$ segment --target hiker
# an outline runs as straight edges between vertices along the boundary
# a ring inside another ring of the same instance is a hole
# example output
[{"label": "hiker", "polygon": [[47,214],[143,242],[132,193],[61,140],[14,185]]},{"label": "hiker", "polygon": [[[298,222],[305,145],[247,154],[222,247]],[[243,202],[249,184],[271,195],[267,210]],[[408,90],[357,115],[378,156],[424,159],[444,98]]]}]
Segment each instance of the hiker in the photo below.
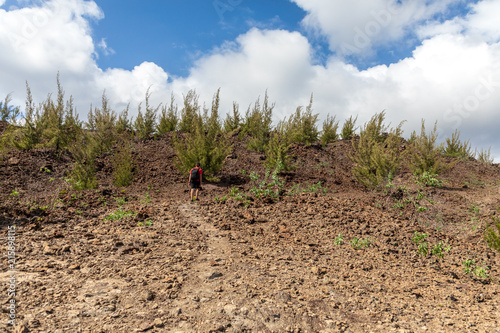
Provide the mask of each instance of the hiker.
[{"label": "hiker", "polygon": [[[201,188],[202,176],[203,170],[201,169],[200,164],[198,161],[195,166],[195,167],[190,170],[189,181],[189,182],[191,189],[191,201],[198,200],[199,192],[200,186]],[[196,194],[195,192],[196,189]]]}]

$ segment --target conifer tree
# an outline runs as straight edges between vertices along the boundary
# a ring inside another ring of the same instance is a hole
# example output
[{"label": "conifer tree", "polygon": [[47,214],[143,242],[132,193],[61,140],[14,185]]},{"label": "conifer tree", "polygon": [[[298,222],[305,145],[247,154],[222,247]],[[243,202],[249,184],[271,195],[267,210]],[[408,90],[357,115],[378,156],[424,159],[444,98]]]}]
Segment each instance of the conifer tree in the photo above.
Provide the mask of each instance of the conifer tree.
[{"label": "conifer tree", "polygon": [[167,109],[167,107],[162,105],[161,115],[158,123],[157,130],[157,134],[160,135],[176,130],[179,121],[178,116],[178,107],[175,103],[174,96],[172,92],[170,104]]},{"label": "conifer tree", "polygon": [[239,105],[235,102],[233,102],[233,110],[232,115],[229,114],[228,113],[224,122],[224,132],[228,133],[235,130],[241,126],[241,117],[239,111]]},{"label": "conifer tree", "polygon": [[193,125],[195,122],[197,117],[201,117],[199,113],[200,111],[200,107],[198,103],[198,96],[195,90],[190,90],[184,97],[184,103],[183,108],[181,111],[181,116],[179,124],[179,130],[185,132],[192,132],[194,128]]},{"label": "conifer tree", "polygon": [[137,135],[142,139],[147,139],[150,135],[154,133],[156,126],[156,122],[157,112],[161,105],[154,108],[150,105],[150,98],[151,94],[149,88],[146,93],[145,102],[145,110],[143,115],[141,109],[141,104],[139,104],[138,109],[138,115],[134,123],[134,128],[137,132]]},{"label": "conifer tree", "polygon": [[194,114],[192,118],[193,120],[191,131],[186,134],[182,141],[174,134],[174,145],[176,149],[177,163],[177,168],[183,173],[189,171],[197,162],[201,163],[203,169],[209,177],[217,172],[222,167],[225,157],[230,153],[231,149],[229,142],[221,131],[221,127],[220,120],[218,116],[219,108],[219,90],[213,97],[210,115],[205,118],[205,123],[201,114]]}]

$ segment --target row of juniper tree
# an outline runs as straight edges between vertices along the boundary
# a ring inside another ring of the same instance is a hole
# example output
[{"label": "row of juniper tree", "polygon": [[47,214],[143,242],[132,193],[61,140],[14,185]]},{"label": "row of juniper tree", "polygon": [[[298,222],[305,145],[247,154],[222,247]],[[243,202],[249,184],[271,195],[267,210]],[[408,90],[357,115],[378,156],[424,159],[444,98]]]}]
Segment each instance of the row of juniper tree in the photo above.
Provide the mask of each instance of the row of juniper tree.
[{"label": "row of juniper tree", "polygon": [[[318,114],[313,113],[313,96],[306,107],[299,106],[291,116],[280,121],[273,127],[273,110],[275,105],[269,102],[267,91],[262,102],[258,99],[248,107],[244,115],[240,113],[238,104],[234,101],[232,112],[222,120],[220,116],[220,89],[214,94],[210,107],[200,104],[198,95],[194,89],[183,96],[183,103],[180,109],[172,95],[169,103],[152,106],[150,102],[151,92],[146,91],[144,103],[139,104],[135,119],[129,118],[129,106],[118,114],[110,108],[108,97],[103,93],[100,107],[90,107],[86,122],[80,121],[71,96],[67,101],[58,74],[57,79],[57,94],[54,99],[51,94],[41,103],[35,105],[28,83],[25,112],[21,115],[20,108],[11,106],[9,95],[0,104],[0,120],[10,123],[0,140],[0,147],[25,150],[43,147],[53,148],[57,151],[67,151],[73,156],[74,162],[70,177],[75,189],[97,188],[95,173],[95,159],[102,154],[113,153],[114,186],[127,186],[131,184],[134,174],[133,147],[134,137],[142,140],[159,138],[170,132],[176,152],[177,159],[176,164],[180,172],[186,172],[197,162],[201,163],[209,176],[215,174],[222,166],[224,159],[231,152],[230,137],[236,134],[248,140],[248,149],[266,153],[265,165],[270,170],[289,170],[293,168],[289,151],[292,144],[296,143],[308,145],[318,141],[323,145],[342,139],[352,139],[353,150],[349,157],[353,162],[353,173],[357,180],[369,188],[375,189],[391,180],[401,169],[404,163],[416,174],[437,174],[450,165],[443,160],[445,156],[464,159],[476,157],[487,164],[492,162],[490,151],[472,151],[469,142],[460,140],[460,132],[456,132],[442,144],[437,143],[436,125],[431,132],[426,132],[423,120],[420,134],[413,132],[407,141],[402,138],[402,123],[394,129],[385,124],[385,111],[378,113],[362,126],[356,127],[357,117],[347,119],[341,128],[336,118],[329,115],[323,123],[322,130],[318,128]],[[404,144],[409,147],[401,149]]]}]

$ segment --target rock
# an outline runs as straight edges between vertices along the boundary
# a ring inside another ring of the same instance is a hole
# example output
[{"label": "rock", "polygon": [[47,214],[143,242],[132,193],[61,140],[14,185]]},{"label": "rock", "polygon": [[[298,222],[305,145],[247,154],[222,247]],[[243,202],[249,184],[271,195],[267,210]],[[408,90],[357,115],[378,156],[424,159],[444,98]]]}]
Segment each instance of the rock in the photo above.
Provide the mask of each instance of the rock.
[{"label": "rock", "polygon": [[173,317],[177,317],[181,315],[182,313],[182,309],[180,308],[175,308],[170,311],[170,316]]},{"label": "rock", "polygon": [[141,332],[143,332],[153,329],[153,324],[149,323],[145,323],[141,325],[138,331]]},{"label": "rock", "polygon": [[211,275],[208,276],[207,279],[212,280],[223,276],[223,274],[219,272],[215,271],[216,272],[212,272]]},{"label": "rock", "polygon": [[148,301],[150,301],[154,300],[155,296],[156,295],[152,292],[153,291],[147,290],[145,295],[145,299]]},{"label": "rock", "polygon": [[16,327],[15,331],[13,332],[18,333],[28,333],[30,332],[27,327],[23,324],[21,325]]},{"label": "rock", "polygon": [[313,268],[312,266],[311,272],[316,275],[323,275],[327,273],[327,272],[326,268],[325,268],[314,266]]},{"label": "rock", "polygon": [[164,326],[164,325],[163,321],[159,318],[156,318],[153,323],[153,326],[156,327],[160,327],[160,328]]}]

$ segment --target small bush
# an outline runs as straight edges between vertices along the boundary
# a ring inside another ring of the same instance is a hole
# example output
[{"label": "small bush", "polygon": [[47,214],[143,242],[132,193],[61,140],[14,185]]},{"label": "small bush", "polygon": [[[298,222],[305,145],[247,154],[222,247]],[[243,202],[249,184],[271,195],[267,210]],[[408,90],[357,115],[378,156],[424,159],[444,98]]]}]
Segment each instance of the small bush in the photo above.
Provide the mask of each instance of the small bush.
[{"label": "small bush", "polygon": [[181,111],[181,115],[179,123],[179,130],[186,132],[193,132],[195,128],[194,127],[198,120],[200,109],[198,102],[199,96],[197,95],[195,90],[190,90],[184,97],[184,105]]},{"label": "small bush", "polygon": [[337,133],[339,125],[339,122],[334,119],[336,119],[335,115],[332,119],[329,114],[328,116],[327,114],[327,118],[323,123],[322,131],[320,139],[323,146],[331,142],[333,142],[339,138],[339,134]]},{"label": "small bush", "polygon": [[176,130],[179,121],[178,114],[178,109],[177,105],[174,105],[174,97],[172,93],[171,97],[171,101],[169,107],[163,106],[161,112],[161,113],[156,131],[158,135],[161,135]]},{"label": "small bush", "polygon": [[[486,229],[484,236],[485,240],[490,248],[491,248],[499,252],[500,252],[500,218],[497,216],[492,216],[493,226]],[[497,212],[500,213],[500,209],[498,209]],[[496,232],[495,230],[496,227]]]},{"label": "small bush", "polygon": [[446,138],[446,145],[443,151],[443,155],[456,158],[467,159],[470,157],[475,157],[470,146],[469,140],[462,142],[460,139],[460,132],[456,129],[451,138]]},{"label": "small bush", "polygon": [[252,109],[248,108],[243,122],[241,135],[248,135],[251,137],[248,144],[248,148],[255,151],[261,152],[265,151],[269,142],[272,129],[272,114],[275,104],[269,104],[267,90],[262,107],[258,98]]},{"label": "small bush", "polygon": [[353,140],[354,153],[348,157],[356,164],[353,168],[353,174],[359,182],[369,188],[374,189],[386,182],[395,175],[400,167],[401,161],[405,155],[399,152],[399,147],[401,140],[402,129],[401,131],[402,122],[396,129],[392,129],[389,134],[383,136],[381,131],[388,129],[382,124],[386,113],[382,112],[373,116],[369,122],[361,129],[359,140]]},{"label": "small bush", "polygon": [[418,176],[418,180],[417,183],[422,183],[427,186],[436,187],[442,187],[442,181],[436,178],[439,175],[435,174],[432,174],[428,172],[425,172]]},{"label": "small bush", "polygon": [[226,120],[225,118],[223,129],[224,127],[224,132],[228,133],[233,131],[237,129],[241,126],[241,122],[242,120],[239,111],[239,105],[235,102],[233,102],[233,111],[232,115],[228,114],[227,113]]},{"label": "small bush", "polygon": [[433,174],[437,174],[445,168],[445,165],[440,153],[441,147],[436,145],[437,137],[437,122],[436,122],[432,131],[428,134],[426,133],[424,120],[422,120],[421,132],[420,135],[415,137],[412,145],[410,159],[408,166],[416,175],[420,175],[426,172]]},{"label": "small bush", "polygon": [[282,169],[287,171],[291,169],[290,162],[290,156],[288,152],[290,145],[288,138],[284,132],[280,123],[276,131],[277,132],[272,133],[266,152],[266,161],[265,163],[267,168],[272,170],[279,167],[281,171]]},{"label": "small bush", "polygon": [[187,133],[182,141],[176,135],[172,136],[177,158],[176,165],[180,173],[186,173],[194,166],[196,162],[200,162],[202,168],[207,176],[210,176],[217,172],[222,166],[226,156],[230,153],[231,149],[229,141],[221,131],[220,121],[218,114],[219,103],[218,102],[219,94],[214,95],[210,117],[205,117],[205,123],[202,117],[198,114],[193,115],[194,122],[192,125],[191,132]]},{"label": "small bush", "polygon": [[132,143],[128,141],[126,137],[124,137],[119,144],[118,148],[114,156],[112,161],[113,165],[113,185],[117,187],[125,187],[131,185],[134,176],[133,171],[134,167],[134,163],[132,153]]},{"label": "small bush", "polygon": [[106,153],[110,151],[116,139],[116,114],[109,106],[109,100],[104,91],[101,98],[101,108],[90,109],[87,118],[87,129],[92,130],[93,139],[93,143],[95,146],[96,154]]},{"label": "small bush", "polygon": [[313,96],[311,95],[310,103],[306,108],[304,113],[302,107],[298,107],[295,113],[290,117],[288,121],[284,121],[282,125],[284,133],[287,137],[290,142],[301,143],[308,145],[318,140],[319,132],[316,125],[318,116],[318,114],[313,114],[312,111]]},{"label": "small bush", "polygon": [[487,164],[492,164],[494,161],[493,157],[491,155],[491,148],[490,146],[488,150],[482,149],[478,152],[476,151],[475,155],[477,160],[482,163]]},{"label": "small bush", "polygon": [[136,131],[139,138],[143,139],[147,139],[150,135],[154,133],[156,128],[156,121],[157,113],[161,105],[160,105],[153,109],[149,102],[151,94],[149,90],[146,92],[145,101],[145,111],[143,115],[141,108],[142,103],[138,105],[138,114],[136,119],[133,125]]},{"label": "small bush", "polygon": [[97,188],[97,181],[95,175],[95,159],[97,155],[98,148],[95,139],[89,134],[84,134],[82,139],[79,143],[75,142],[70,146],[69,150],[73,157],[74,161],[69,180],[75,190],[81,190]]},{"label": "small bush", "polygon": [[358,117],[354,118],[351,116],[346,120],[342,128],[341,134],[341,138],[344,140],[351,139],[355,133],[356,128],[355,127],[356,122]]},{"label": "small bush", "polygon": [[280,179],[278,175],[281,171],[279,165],[272,173],[269,169],[267,170],[263,180],[259,181],[260,176],[254,172],[250,173],[250,178],[254,183],[254,187],[249,191],[258,199],[270,198],[273,199],[278,199],[284,190],[284,181]]},{"label": "small bush", "polygon": [[120,134],[124,132],[132,130],[132,126],[131,122],[128,117],[129,107],[131,105],[127,105],[127,106],[118,116],[115,127],[118,134]]},{"label": "small bush", "polygon": [[11,94],[8,94],[3,102],[1,100],[0,103],[0,121],[8,122],[14,124],[17,122],[17,119],[20,115],[20,111],[19,107],[15,107],[11,105],[9,105],[11,101]]}]

